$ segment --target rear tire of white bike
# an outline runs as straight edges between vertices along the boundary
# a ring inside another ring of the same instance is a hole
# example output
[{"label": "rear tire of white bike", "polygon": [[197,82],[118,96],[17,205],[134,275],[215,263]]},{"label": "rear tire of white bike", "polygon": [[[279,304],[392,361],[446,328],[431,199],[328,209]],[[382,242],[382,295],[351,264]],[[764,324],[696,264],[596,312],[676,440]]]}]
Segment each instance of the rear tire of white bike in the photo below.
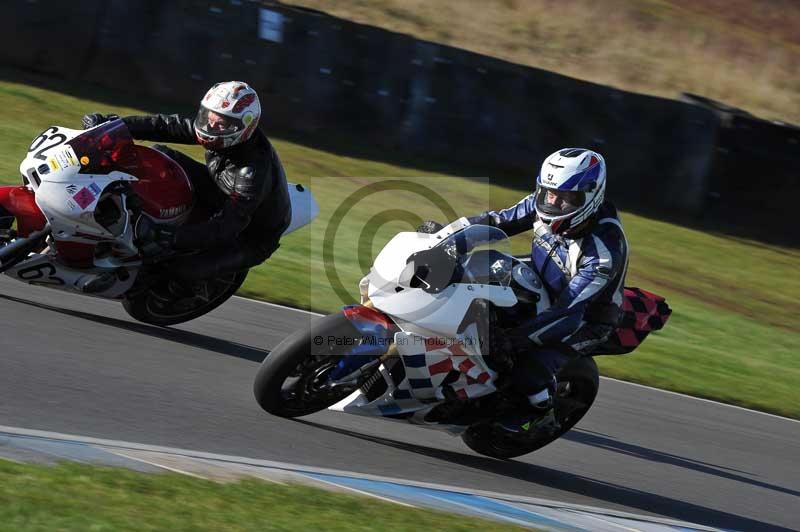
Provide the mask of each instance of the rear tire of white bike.
[{"label": "rear tire of white bike", "polygon": [[478,453],[495,458],[510,459],[536,451],[556,440],[575,426],[591,407],[598,393],[599,381],[599,372],[596,364],[591,357],[584,357],[570,361],[558,374],[560,394],[556,397],[555,408],[556,416],[560,424],[560,429],[553,435],[542,434],[538,437],[526,434],[511,433],[492,423],[480,423],[470,426],[462,435],[462,439],[469,448]]}]

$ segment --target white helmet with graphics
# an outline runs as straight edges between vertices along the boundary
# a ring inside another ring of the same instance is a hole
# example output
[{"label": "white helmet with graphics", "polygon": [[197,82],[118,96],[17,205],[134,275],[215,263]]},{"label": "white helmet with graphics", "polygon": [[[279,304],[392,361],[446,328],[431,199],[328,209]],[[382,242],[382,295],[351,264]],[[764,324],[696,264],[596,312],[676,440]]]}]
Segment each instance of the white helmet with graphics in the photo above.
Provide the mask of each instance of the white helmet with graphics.
[{"label": "white helmet with graphics", "polygon": [[568,148],[557,151],[545,159],[536,182],[535,207],[539,219],[550,227],[553,233],[564,234],[575,230],[594,215],[603,203],[606,184],[606,165],[602,156],[595,151],[579,148]]},{"label": "white helmet with graphics", "polygon": [[260,103],[256,91],[246,83],[238,81],[219,82],[210,88],[204,97],[194,123],[195,132],[199,143],[208,149],[220,149],[230,147],[246,141],[251,137],[257,126],[261,113]]}]

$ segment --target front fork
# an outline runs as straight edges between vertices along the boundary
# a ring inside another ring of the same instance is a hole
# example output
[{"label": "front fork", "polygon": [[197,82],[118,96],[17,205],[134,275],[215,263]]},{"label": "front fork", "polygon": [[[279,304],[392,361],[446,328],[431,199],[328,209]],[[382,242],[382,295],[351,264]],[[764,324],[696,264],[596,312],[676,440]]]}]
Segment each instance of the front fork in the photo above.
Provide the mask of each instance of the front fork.
[{"label": "front fork", "polygon": [[371,307],[360,305],[352,305],[343,308],[343,313],[357,332],[361,335],[361,342],[343,356],[329,375],[331,381],[350,380],[357,379],[363,370],[366,363],[371,367],[385,356],[394,351],[393,337],[398,327],[385,315]]},{"label": "front fork", "polygon": [[0,273],[5,272],[24,260],[32,251],[43,248],[45,240],[51,233],[51,228],[48,222],[41,230],[33,232],[29,236],[16,238],[16,239],[0,248]]}]

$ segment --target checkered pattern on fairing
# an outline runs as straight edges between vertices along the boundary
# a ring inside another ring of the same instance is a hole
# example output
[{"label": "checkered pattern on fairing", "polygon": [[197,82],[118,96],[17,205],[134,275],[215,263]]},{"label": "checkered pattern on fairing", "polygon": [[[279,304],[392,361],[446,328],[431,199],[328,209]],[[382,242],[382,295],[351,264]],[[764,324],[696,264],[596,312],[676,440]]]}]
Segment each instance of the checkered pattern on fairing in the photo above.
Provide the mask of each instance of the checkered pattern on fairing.
[{"label": "checkered pattern on fairing", "polygon": [[444,399],[442,386],[446,379],[448,384],[459,398],[464,399],[485,395],[494,390],[493,380],[497,375],[485,365],[479,355],[470,354],[469,349],[461,345],[446,345],[433,339],[424,339],[411,333],[397,333],[395,337],[405,368],[406,376],[393,395],[397,400],[399,391],[400,397],[405,397],[404,391],[413,397],[422,401],[436,401]]}]

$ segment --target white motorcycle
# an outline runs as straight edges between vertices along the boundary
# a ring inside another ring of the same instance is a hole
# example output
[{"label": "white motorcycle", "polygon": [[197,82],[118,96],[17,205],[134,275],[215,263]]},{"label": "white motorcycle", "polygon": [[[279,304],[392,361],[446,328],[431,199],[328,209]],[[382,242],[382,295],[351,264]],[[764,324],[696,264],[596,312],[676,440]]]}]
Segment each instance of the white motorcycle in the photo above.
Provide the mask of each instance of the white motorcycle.
[{"label": "white motorcycle", "polygon": [[[174,226],[209,216],[196,207],[191,184],[184,171],[176,162],[157,150],[135,144],[122,120],[115,120],[85,131],[52,126],[35,138],[20,166],[24,185],[0,187],[0,272],[25,283],[120,301],[131,316],[143,322],[166,325],[188,321],[211,311],[233,295],[246,278],[246,270],[199,283],[195,292],[185,297],[160,288],[171,280],[167,260],[175,258],[175,253],[143,254],[137,245],[134,228],[141,217],[146,217],[153,223]],[[299,185],[289,185],[292,208],[291,224],[284,234],[310,223],[320,212],[311,192]]]},{"label": "white motorcycle", "polygon": [[341,312],[321,318],[282,341],[264,360],[255,380],[254,391],[258,403],[268,413],[289,418],[310,414],[323,409],[413,423],[458,434],[472,450],[496,458],[510,458],[538,450],[571,429],[589,411],[598,391],[598,369],[591,357],[574,358],[558,373],[558,392],[555,403],[558,431],[511,432],[496,421],[519,407],[520,398],[510,390],[509,372],[513,370],[515,360],[490,353],[492,330],[497,325],[507,325],[522,316],[530,317],[551,306],[550,298],[536,273],[523,261],[512,256],[507,235],[497,228],[470,224],[462,218],[434,234],[403,232],[395,236],[378,255],[369,274],[360,282],[361,304],[347,307]]}]

